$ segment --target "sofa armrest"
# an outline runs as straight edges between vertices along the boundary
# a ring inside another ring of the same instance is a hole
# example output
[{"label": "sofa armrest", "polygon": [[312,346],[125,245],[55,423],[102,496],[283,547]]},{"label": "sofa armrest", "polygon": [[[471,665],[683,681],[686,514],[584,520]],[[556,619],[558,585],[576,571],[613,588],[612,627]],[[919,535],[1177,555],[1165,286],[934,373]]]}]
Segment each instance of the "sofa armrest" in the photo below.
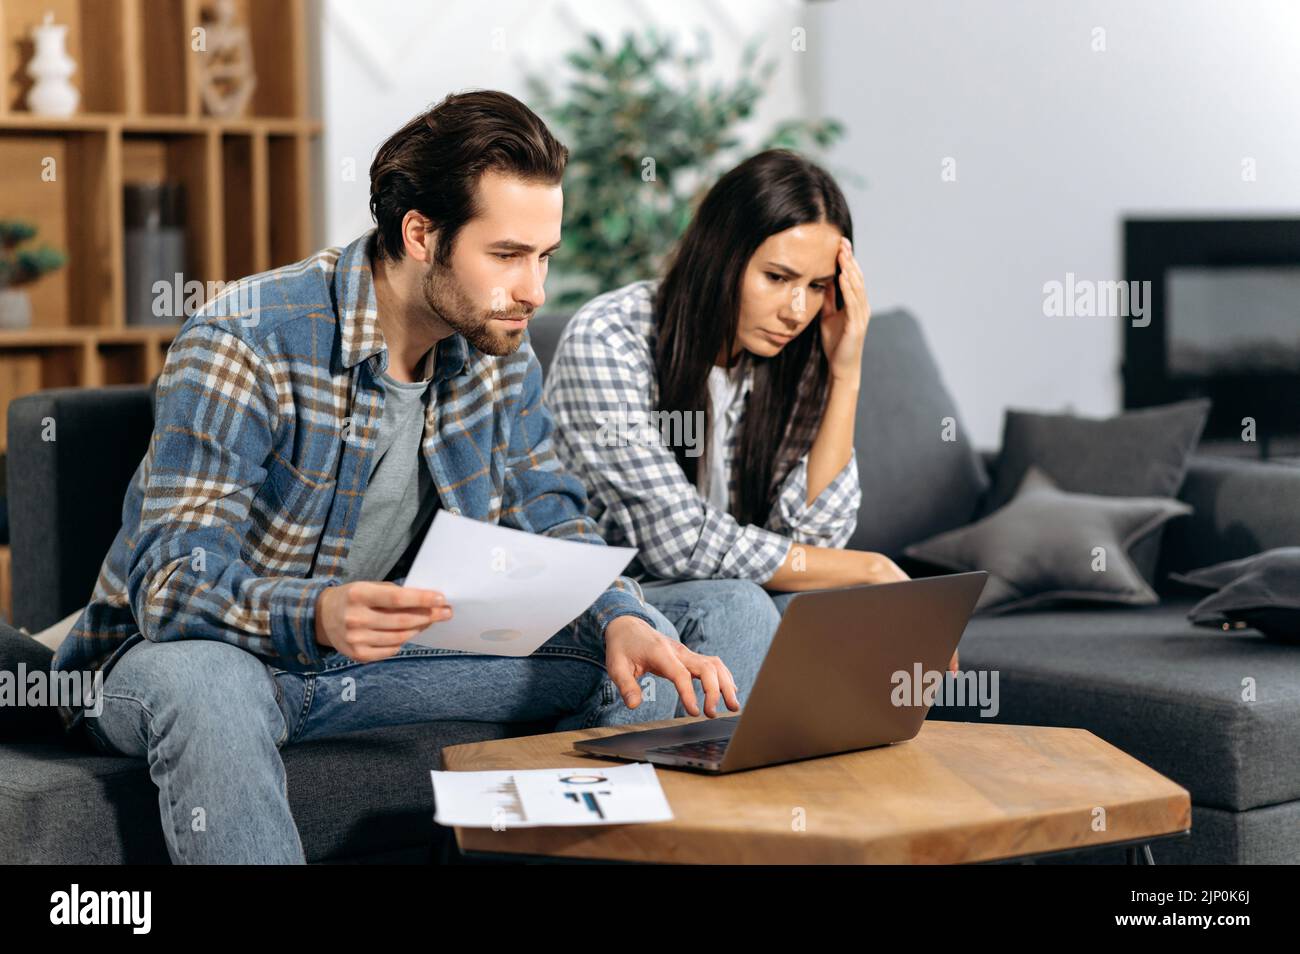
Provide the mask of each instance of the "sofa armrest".
[{"label": "sofa armrest", "polygon": [[[56,622],[89,601],[103,561],[122,523],[123,496],[148,447],[153,425],[149,385],[120,385],[97,388],[62,388],[43,391],[13,400],[8,407],[8,481],[12,575],[13,625],[35,632]],[[54,440],[47,439],[52,424]]]},{"label": "sofa armrest", "polygon": [[1300,545],[1300,466],[1267,461],[1193,455],[1178,497],[1194,507],[1192,515],[1172,521],[1165,529],[1158,578],[1163,579],[1166,572],[1180,572],[1250,555],[1266,549]]}]

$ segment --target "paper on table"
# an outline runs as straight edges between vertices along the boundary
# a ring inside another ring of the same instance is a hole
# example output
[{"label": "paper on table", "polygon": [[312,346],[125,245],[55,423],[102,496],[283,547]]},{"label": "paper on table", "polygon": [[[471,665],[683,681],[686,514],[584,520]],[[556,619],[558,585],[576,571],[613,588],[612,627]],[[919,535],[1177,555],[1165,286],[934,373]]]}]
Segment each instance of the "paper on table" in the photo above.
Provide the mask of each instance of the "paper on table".
[{"label": "paper on table", "polygon": [[674,818],[652,765],[647,762],[607,767],[582,766],[571,768],[469,772],[431,771],[435,802],[435,821],[446,826],[507,828],[615,824],[666,821]]},{"label": "paper on table", "polygon": [[440,509],[430,527],[404,581],[404,586],[434,589],[443,592],[452,608],[452,619],[432,625],[410,640],[425,646],[495,655],[527,656],[588,609],[629,563],[636,550],[553,538],[469,519]]}]

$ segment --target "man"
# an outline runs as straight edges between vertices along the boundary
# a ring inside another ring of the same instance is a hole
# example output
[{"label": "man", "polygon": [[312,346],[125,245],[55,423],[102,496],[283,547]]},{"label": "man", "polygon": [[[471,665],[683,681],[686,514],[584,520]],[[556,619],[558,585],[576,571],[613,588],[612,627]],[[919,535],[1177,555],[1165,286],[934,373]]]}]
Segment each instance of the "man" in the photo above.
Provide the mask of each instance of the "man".
[{"label": "man", "polygon": [[541,404],[541,370],[525,336],[528,320],[543,301],[547,263],[559,240],[566,150],[524,104],[499,92],[453,94],[383,144],[371,168],[371,210],[378,227],[350,244],[233,284],[186,321],[169,352],[159,383],[154,434],[124,501],[123,522],[87,607],[53,663],[60,670],[103,671],[100,716],[61,707],[68,728],[83,727],[97,749],[148,758],[170,856],[177,862],[302,862],[304,852],[287,802],[281,746],[367,727],[444,719],[487,721],[556,720],[559,728],[617,724],[739,708],[738,686],[722,656],[754,651],[746,625],[709,625],[707,606],[693,625],[695,647],[642,598],[636,582],[621,578],[581,617],[527,658],[496,657],[407,645],[411,637],[455,613],[441,592],[400,586],[436,509],[601,546],[578,481],[562,471],[551,450],[552,421]]}]

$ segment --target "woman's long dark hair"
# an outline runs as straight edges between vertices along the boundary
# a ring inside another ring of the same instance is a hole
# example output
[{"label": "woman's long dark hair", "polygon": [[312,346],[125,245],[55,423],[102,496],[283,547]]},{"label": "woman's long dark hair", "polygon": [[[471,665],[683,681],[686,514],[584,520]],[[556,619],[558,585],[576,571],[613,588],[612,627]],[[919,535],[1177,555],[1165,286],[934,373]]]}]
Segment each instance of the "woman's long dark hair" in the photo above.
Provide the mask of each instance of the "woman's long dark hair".
[{"label": "woman's long dark hair", "polygon": [[[655,350],[660,410],[710,415],[708,376],[719,354],[732,354],[737,336],[743,276],[753,253],[770,236],[799,225],[826,221],[852,240],[852,223],[846,200],[831,176],[816,164],[789,150],[770,150],[755,155],[722,176],[704,198],[678,246],[655,298]],[[820,340],[820,317],[815,317],[798,337],[773,358],[742,357],[754,363],[754,384],[740,426],[737,462],[739,482],[736,519],[745,524],[765,525],[774,500],[778,451],[795,414],[823,412],[829,373]],[[688,456],[681,441],[674,446],[675,457],[693,485],[709,450],[705,439],[698,457]],[[808,372],[814,376],[807,407],[796,407],[801,381]]]}]

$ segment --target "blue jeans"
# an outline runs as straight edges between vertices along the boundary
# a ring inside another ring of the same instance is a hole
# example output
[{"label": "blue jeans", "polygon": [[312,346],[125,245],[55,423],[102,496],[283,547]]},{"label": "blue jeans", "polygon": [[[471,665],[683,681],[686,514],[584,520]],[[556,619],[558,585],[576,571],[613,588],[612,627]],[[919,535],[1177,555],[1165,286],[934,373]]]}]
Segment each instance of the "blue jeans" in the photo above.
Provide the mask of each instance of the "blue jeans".
[{"label": "blue jeans", "polygon": [[[390,659],[363,665],[332,651],[317,670],[303,674],[281,670],[232,644],[202,639],[157,643],[144,640],[131,647],[104,677],[102,714],[85,720],[88,735],[101,751],[147,759],[157,789],[164,835],[171,860],[177,863],[304,863],[304,851],[287,799],[285,770],[279,751],[286,744],[381,726],[444,720],[518,722],[556,720],[556,730],[639,723],[684,715],[674,684],[657,676],[642,677],[642,703],[629,710],[604,669],[604,659],[586,648],[571,625],[527,657],[497,657],[407,645]],[[744,701],[775,627],[775,609],[758,587],[729,580],[646,588],[657,630],[704,654],[720,656],[732,671]],[[680,634],[668,614],[654,609],[656,595],[684,624]]]},{"label": "blue jeans", "polygon": [[784,616],[789,603],[795,596],[800,595],[796,592],[784,592],[771,595],[771,599],[780,615]]}]

